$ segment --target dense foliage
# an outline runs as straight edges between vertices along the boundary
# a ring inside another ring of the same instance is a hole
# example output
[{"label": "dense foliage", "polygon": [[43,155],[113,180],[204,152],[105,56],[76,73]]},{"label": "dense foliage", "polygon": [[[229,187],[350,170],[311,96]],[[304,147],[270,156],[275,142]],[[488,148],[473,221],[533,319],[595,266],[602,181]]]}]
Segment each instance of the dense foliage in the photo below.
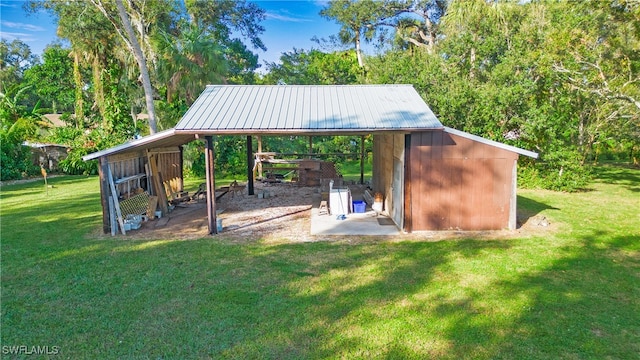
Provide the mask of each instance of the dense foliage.
[{"label": "dense foliage", "polygon": [[[428,1],[383,1],[365,10],[359,2],[331,1],[324,12],[354,34],[361,32],[367,41],[378,41],[378,46],[387,46],[387,52],[366,59],[364,83],[412,83],[445,125],[503,142],[539,152],[542,158],[535,162],[525,159],[521,162],[521,184],[555,189],[574,190],[584,187],[589,180],[588,164],[603,155],[624,158],[637,164],[640,143],[640,3],[624,1],[574,2],[531,2],[471,0],[446,2]],[[414,33],[408,34],[403,24],[413,24]],[[394,36],[384,36],[388,27],[395,28]]]},{"label": "dense foliage", "polygon": [[29,87],[21,87],[14,85],[0,93],[0,148],[1,152],[0,165],[0,179],[5,180],[21,179],[24,176],[29,176],[38,172],[39,168],[32,163],[31,158],[31,152],[29,147],[23,145],[24,141],[35,138],[35,135],[38,128],[45,125],[42,118],[37,105],[32,110],[21,104],[21,100]]},{"label": "dense foliage", "polygon": [[[589,165],[605,158],[639,163],[640,137],[640,3],[626,0],[583,2],[452,0],[329,1],[319,15],[340,24],[340,32],[327,39],[318,39],[319,49],[296,49],[282,54],[279,62],[266,64],[267,73],[257,76],[258,58],[250,49],[266,49],[260,38],[265,12],[255,3],[244,1],[191,1],[91,0],[87,3],[32,0],[25,5],[29,11],[44,9],[57,16],[59,36],[71,44],[69,49],[53,43],[38,60],[22,41],[0,43],[0,91],[2,95],[3,179],[30,173],[21,143],[27,138],[71,145],[70,157],[60,165],[64,171],[75,173],[94,173],[96,164],[81,162],[81,155],[174,125],[208,83],[308,84],[411,83],[445,125],[540,153],[540,160],[520,159],[520,185],[566,190],[582,189],[589,180]],[[245,138],[218,137],[216,169],[230,176],[243,175],[246,161]],[[287,153],[308,151],[308,138],[263,138],[264,150]],[[313,152],[354,153],[350,147],[361,139],[314,137]],[[40,109],[61,113],[68,126],[48,132],[38,131]],[[204,165],[200,144],[194,142],[184,153],[193,173],[200,173]],[[366,55],[365,45],[378,49],[377,55]],[[365,140],[366,149],[370,150],[370,137]]]}]

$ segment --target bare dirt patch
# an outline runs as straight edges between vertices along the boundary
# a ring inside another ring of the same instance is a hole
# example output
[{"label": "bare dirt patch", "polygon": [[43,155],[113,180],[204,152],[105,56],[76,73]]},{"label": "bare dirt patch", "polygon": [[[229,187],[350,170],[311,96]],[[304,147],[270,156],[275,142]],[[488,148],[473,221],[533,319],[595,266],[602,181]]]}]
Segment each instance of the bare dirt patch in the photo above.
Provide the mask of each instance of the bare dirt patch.
[{"label": "bare dirt patch", "polygon": [[[268,197],[260,198],[256,195],[250,196],[246,192],[224,195],[217,204],[218,217],[222,219],[223,230],[219,235],[220,240],[232,243],[291,243],[325,241],[353,243],[415,241],[437,241],[454,239],[467,239],[490,240],[529,237],[555,231],[556,225],[548,221],[540,223],[540,217],[522,215],[518,218],[522,222],[516,230],[485,231],[430,231],[392,236],[351,236],[311,235],[311,209],[318,206],[321,198],[319,187],[302,187],[289,183],[273,184],[255,183],[255,193],[269,193]],[[176,207],[167,217],[145,222],[140,229],[128,232],[122,239],[169,239],[184,240],[208,237],[208,223],[205,201],[192,201]]]}]

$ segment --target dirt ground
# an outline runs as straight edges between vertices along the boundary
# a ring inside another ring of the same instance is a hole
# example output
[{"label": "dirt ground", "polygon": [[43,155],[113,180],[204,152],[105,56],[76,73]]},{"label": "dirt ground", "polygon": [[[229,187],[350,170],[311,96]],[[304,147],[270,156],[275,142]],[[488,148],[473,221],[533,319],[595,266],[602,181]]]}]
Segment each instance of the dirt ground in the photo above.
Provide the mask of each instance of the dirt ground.
[{"label": "dirt ground", "polygon": [[[227,193],[217,203],[218,217],[222,219],[223,230],[219,235],[222,240],[233,243],[291,243],[325,241],[332,241],[352,243],[374,242],[423,241],[433,241],[465,239],[477,239],[481,240],[518,238],[541,235],[555,229],[557,224],[551,224],[545,219],[534,214],[519,214],[519,227],[515,230],[485,231],[438,231],[418,232],[393,236],[321,236],[311,235],[311,209],[320,203],[321,195],[318,187],[301,187],[290,183],[268,184],[257,182],[255,186],[255,194],[268,192],[269,196],[261,199],[256,195],[248,196],[246,190],[242,193]],[[179,205],[166,217],[145,222],[140,229],[129,231],[126,236],[118,235],[124,239],[138,240],[161,239],[178,239],[183,240],[203,238],[208,236],[207,214],[205,201],[194,200]],[[355,200],[363,189],[357,186],[351,186]]]}]

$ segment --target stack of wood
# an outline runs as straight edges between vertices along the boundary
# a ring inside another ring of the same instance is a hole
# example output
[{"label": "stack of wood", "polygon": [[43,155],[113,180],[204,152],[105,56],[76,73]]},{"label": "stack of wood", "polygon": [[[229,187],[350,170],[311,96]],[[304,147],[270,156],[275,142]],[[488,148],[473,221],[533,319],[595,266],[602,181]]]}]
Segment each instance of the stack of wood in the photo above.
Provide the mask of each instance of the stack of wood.
[{"label": "stack of wood", "polygon": [[301,186],[319,186],[322,179],[337,179],[338,177],[333,163],[324,161],[314,160],[302,160],[298,167],[298,184]]}]

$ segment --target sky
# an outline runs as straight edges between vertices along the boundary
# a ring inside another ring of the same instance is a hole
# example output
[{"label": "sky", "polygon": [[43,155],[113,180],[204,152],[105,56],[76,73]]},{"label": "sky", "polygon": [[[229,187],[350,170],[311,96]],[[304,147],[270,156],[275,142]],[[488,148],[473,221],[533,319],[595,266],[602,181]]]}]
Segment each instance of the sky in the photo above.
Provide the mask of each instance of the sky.
[{"label": "sky", "polygon": [[[258,0],[254,2],[266,11],[266,20],[260,23],[266,28],[261,37],[267,48],[267,52],[257,49],[252,49],[259,57],[260,63],[269,62],[279,62],[281,53],[291,51],[295,48],[307,50],[320,47],[311,40],[314,36],[320,38],[327,38],[331,35],[339,33],[339,26],[335,22],[322,18],[319,14],[320,10],[326,5],[327,1],[304,1],[294,0],[284,1]],[[28,44],[34,54],[40,55],[45,47],[57,40],[55,19],[47,13],[27,14],[22,8],[24,1],[20,0],[0,0],[0,37],[9,41],[19,39]]]}]

